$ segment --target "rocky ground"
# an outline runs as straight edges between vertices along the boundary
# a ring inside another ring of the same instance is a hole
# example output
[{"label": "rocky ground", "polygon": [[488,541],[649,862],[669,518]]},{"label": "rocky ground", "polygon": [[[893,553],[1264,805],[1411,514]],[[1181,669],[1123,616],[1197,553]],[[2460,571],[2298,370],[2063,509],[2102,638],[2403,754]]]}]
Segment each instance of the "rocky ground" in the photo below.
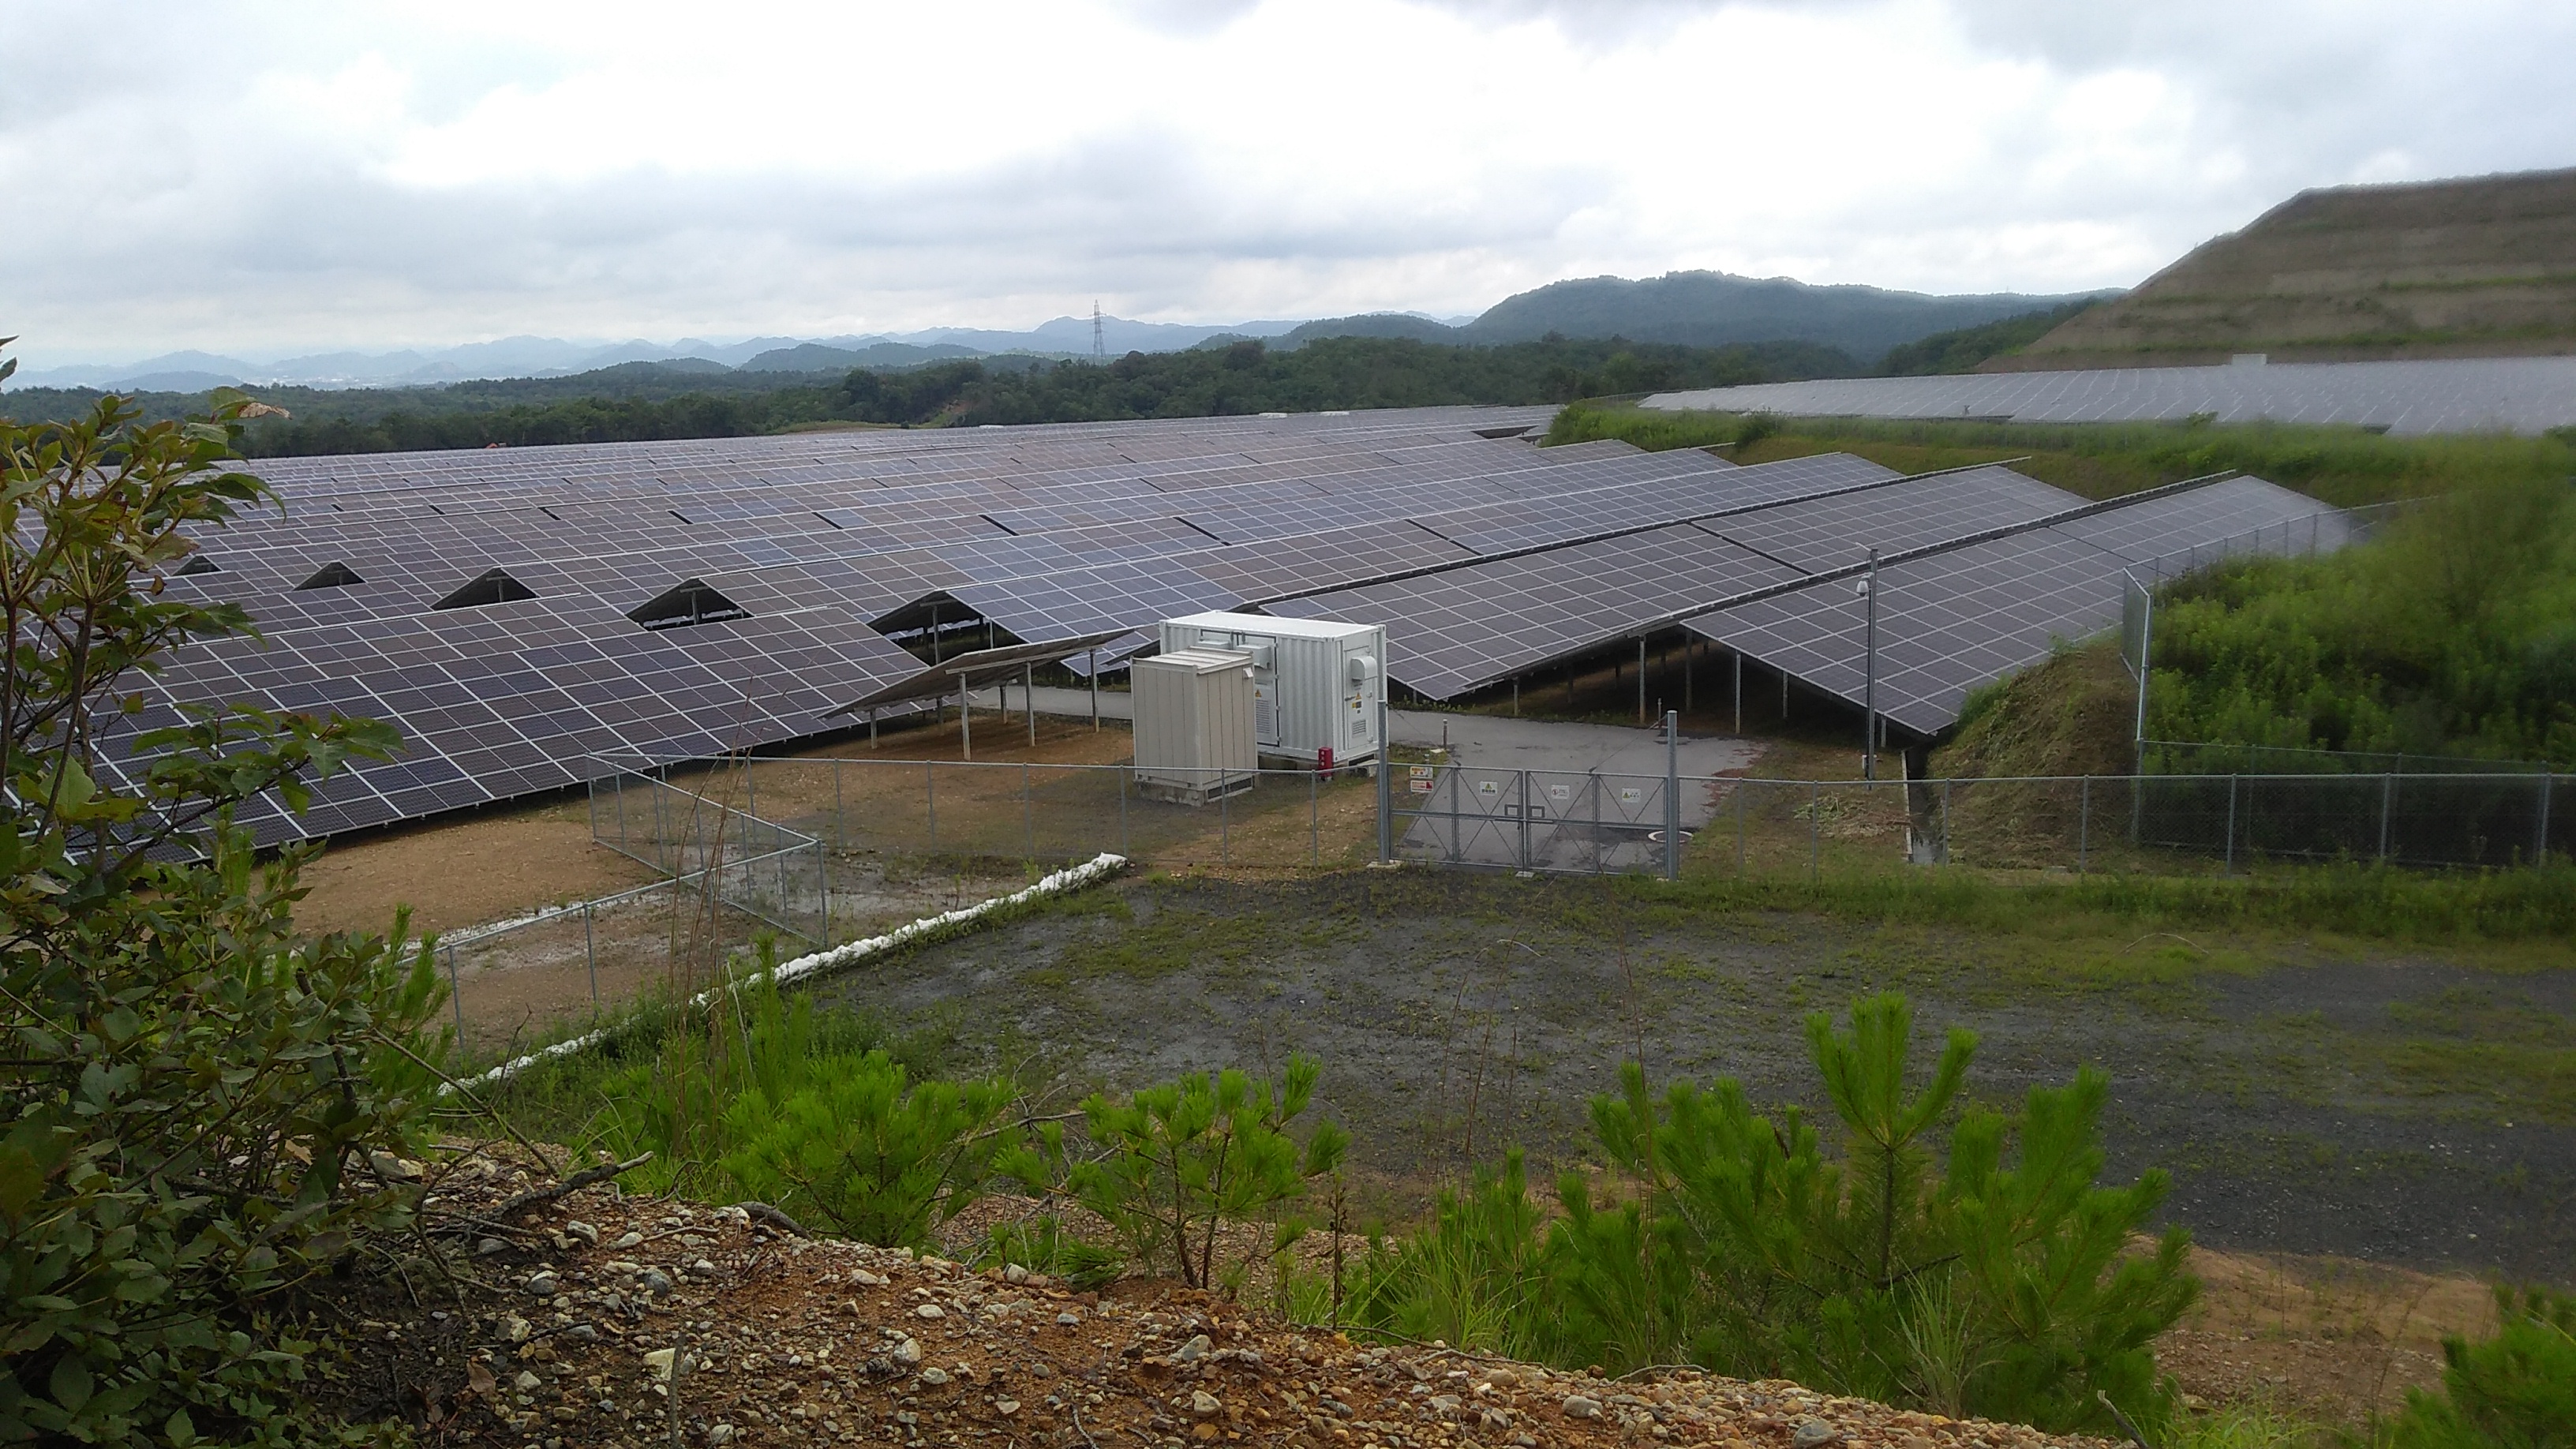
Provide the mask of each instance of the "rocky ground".
[{"label": "rocky ground", "polygon": [[414,1281],[338,1300],[336,1331],[350,1352],[324,1376],[329,1406],[352,1419],[405,1418],[424,1444],[527,1446],[849,1444],[1135,1445],[1304,1444],[1324,1449],[1681,1444],[1747,1449],[2104,1449],[2098,1442],[1818,1395],[1786,1382],[1743,1383],[1679,1369],[1614,1382],[1426,1346],[1380,1347],[1273,1319],[1211,1295],[1160,1282],[1122,1282],[1103,1292],[1078,1291],[1011,1267],[978,1272],[938,1258],[807,1237],[783,1220],[744,1209],[624,1196],[611,1180],[550,1196],[552,1178],[479,1150],[432,1170],[430,1214],[457,1247],[448,1284]]}]

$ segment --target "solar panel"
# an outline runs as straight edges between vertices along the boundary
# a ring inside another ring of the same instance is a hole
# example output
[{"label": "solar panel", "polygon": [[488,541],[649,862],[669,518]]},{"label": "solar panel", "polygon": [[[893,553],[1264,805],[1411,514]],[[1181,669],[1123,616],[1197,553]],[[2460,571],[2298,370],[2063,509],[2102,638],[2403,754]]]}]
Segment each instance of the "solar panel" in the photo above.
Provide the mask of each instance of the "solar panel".
[{"label": "solar panel", "polygon": [[[2192,548],[2281,553],[2333,550],[2352,537],[2345,516],[2261,479],[2228,480],[1884,567],[1880,570],[1877,703],[1884,716],[1920,734],[1932,735],[1954,723],[1968,691],[2045,659],[2058,642],[2086,639],[2119,623],[2124,574],[2140,560]],[[1839,578],[1690,619],[1686,627],[1856,706],[1863,698],[1867,663],[1865,602]]]},{"label": "solar panel", "polygon": [[1773,412],[1787,415],[1999,419],[2028,422],[2179,421],[2202,415],[2224,422],[2257,420],[2367,426],[2402,435],[2500,430],[2531,434],[2576,423],[2576,357],[2530,357],[2196,367],[2165,367],[1792,382],[1659,394],[1644,400],[1650,408]]},{"label": "solar panel", "polygon": [[1685,524],[1521,557],[1484,562],[1408,580],[1300,598],[1265,606],[1272,614],[1384,625],[1388,631],[1388,675],[1429,698],[1447,699],[1616,640],[1640,623],[1703,600],[1796,580],[1799,572]]}]

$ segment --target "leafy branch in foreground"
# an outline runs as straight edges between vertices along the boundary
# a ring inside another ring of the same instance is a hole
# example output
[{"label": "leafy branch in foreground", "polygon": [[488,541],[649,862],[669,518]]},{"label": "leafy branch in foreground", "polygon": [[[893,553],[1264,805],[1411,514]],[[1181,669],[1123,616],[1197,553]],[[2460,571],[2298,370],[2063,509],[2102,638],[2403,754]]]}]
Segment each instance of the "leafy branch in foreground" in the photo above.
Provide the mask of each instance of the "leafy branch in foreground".
[{"label": "leafy branch in foreground", "polygon": [[300,808],[310,779],[394,746],[383,725],[237,708],[195,710],[152,723],[141,683],[177,647],[250,634],[244,613],[169,584],[202,531],[266,496],[263,484],[223,466],[248,400],[233,395],[201,421],[144,424],[117,398],[66,424],[0,425],[0,591],[10,658],[0,689],[0,765],[9,829],[0,832],[0,1001],[12,1055],[0,1069],[0,1439],[286,1443],[325,1433],[294,1397],[310,1346],[276,1327],[270,1312],[284,1291],[379,1247],[414,1214],[411,1154],[430,1105],[435,1077],[404,1054],[370,1050],[382,1033],[417,1041],[441,1000],[427,957],[394,935],[295,940],[291,917],[303,849],[262,860],[233,811],[264,791]]}]

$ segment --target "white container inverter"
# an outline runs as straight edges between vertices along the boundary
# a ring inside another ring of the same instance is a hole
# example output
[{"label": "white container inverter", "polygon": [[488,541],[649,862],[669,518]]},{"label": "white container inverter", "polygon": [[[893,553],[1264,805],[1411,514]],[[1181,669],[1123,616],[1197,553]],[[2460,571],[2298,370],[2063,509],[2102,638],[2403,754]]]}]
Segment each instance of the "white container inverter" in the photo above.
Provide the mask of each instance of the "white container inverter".
[{"label": "white container inverter", "polygon": [[1384,684],[1385,632],[1382,626],[1212,611],[1163,622],[1159,644],[1161,651],[1220,649],[1249,655],[1253,663],[1255,736],[1261,757],[1297,768],[1339,769],[1379,758],[1378,709]]}]

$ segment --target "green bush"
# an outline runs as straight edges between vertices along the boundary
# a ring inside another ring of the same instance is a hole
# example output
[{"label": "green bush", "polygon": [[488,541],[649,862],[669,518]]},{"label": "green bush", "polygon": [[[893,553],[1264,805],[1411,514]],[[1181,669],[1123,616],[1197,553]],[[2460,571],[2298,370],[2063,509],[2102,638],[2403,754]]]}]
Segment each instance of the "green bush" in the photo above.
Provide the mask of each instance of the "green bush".
[{"label": "green bush", "polygon": [[2502,479],[2474,484],[2417,508],[2374,544],[2315,560],[2250,560],[2209,571],[2169,587],[2158,609],[2147,727],[2151,738],[2299,748],[2548,761],[2576,768],[2576,494],[2563,479]]},{"label": "green bush", "polygon": [[1289,1128],[1309,1107],[1321,1069],[1312,1058],[1294,1055],[1279,1091],[1236,1070],[1186,1076],[1119,1101],[1097,1092],[1081,1105],[1092,1156],[1071,1154],[1060,1122],[1044,1124],[1033,1142],[1011,1150],[1002,1164],[1033,1193],[1061,1192],[1108,1223],[1132,1261],[1173,1270],[1191,1287],[1238,1286],[1264,1244],[1218,1256],[1226,1224],[1267,1226],[1266,1253],[1275,1258],[1303,1234],[1305,1224],[1285,1210],[1308,1192],[1308,1183],[1337,1169],[1348,1139],[1334,1123],[1316,1125],[1301,1149]]},{"label": "green bush", "polygon": [[2568,1449],[2576,1444],[2576,1297],[2535,1287],[2520,1295],[2499,1286],[2500,1330],[2494,1337],[2473,1342],[2454,1335],[2444,1340],[2444,1395],[2410,1389],[2406,1408],[2390,1429],[2391,1449]]},{"label": "green bush", "polygon": [[1934,1138],[1966,1079],[1975,1039],[1955,1030],[1927,1084],[1908,1091],[1909,1007],[1892,994],[1856,1003],[1848,1036],[1821,1015],[1809,1020],[1810,1047],[1840,1127],[1836,1159],[1797,1109],[1763,1118],[1732,1080],[1707,1091],[1676,1083],[1658,1099],[1632,1063],[1621,1095],[1595,1101],[1594,1132],[1626,1183],[1605,1198],[1579,1173],[1559,1181],[1562,1214],[1537,1247],[1535,1216],[1516,1206],[1517,1164],[1444,1204],[1427,1238],[1372,1260],[1356,1302],[1364,1321],[1413,1333],[1437,1324],[1465,1341],[1613,1371],[1682,1359],[1740,1377],[1787,1377],[1823,1389],[2067,1430],[2114,1427],[2097,1394],[2150,1425],[2170,1417],[2173,1392],[2155,1373],[2150,1344],[2195,1298],[2178,1229],[2144,1255],[2129,1247],[2167,1190],[2159,1171],[2124,1189],[2100,1188],[2099,1122],[2108,1078],[2088,1068],[2066,1089],[2033,1089],[2016,1119],[1972,1108],[1950,1130],[1945,1174],[1934,1168]]},{"label": "green bush", "polygon": [[808,1225],[879,1246],[934,1247],[936,1229],[978,1197],[999,1141],[991,1129],[1016,1095],[1003,1081],[907,1083],[905,1069],[883,1051],[833,1063],[821,1079],[774,1095],[756,1085],[733,1100],[723,1111],[726,1133],[738,1144],[722,1158],[721,1167],[745,1196],[771,1203]]},{"label": "green bush", "polygon": [[386,755],[395,741],[383,725],[239,708],[193,710],[173,726],[135,734],[124,720],[143,706],[134,684],[180,642],[248,634],[245,615],[160,585],[195,546],[184,532],[216,527],[265,492],[257,480],[222,468],[243,402],[224,398],[211,421],[143,425],[113,397],[73,423],[25,428],[0,422],[0,603],[9,621],[9,684],[0,702],[0,765],[9,827],[0,831],[0,1000],[10,1052],[0,1071],[0,1441],[289,1443],[324,1433],[298,1405],[309,1345],[273,1325],[286,1292],[345,1265],[384,1261],[417,1207],[415,1152],[445,1043],[422,1039],[442,1000],[426,954],[393,937],[342,934],[299,944],[290,920],[304,848],[262,862],[232,808],[264,790],[301,809],[308,776],[330,775],[350,754]]}]

